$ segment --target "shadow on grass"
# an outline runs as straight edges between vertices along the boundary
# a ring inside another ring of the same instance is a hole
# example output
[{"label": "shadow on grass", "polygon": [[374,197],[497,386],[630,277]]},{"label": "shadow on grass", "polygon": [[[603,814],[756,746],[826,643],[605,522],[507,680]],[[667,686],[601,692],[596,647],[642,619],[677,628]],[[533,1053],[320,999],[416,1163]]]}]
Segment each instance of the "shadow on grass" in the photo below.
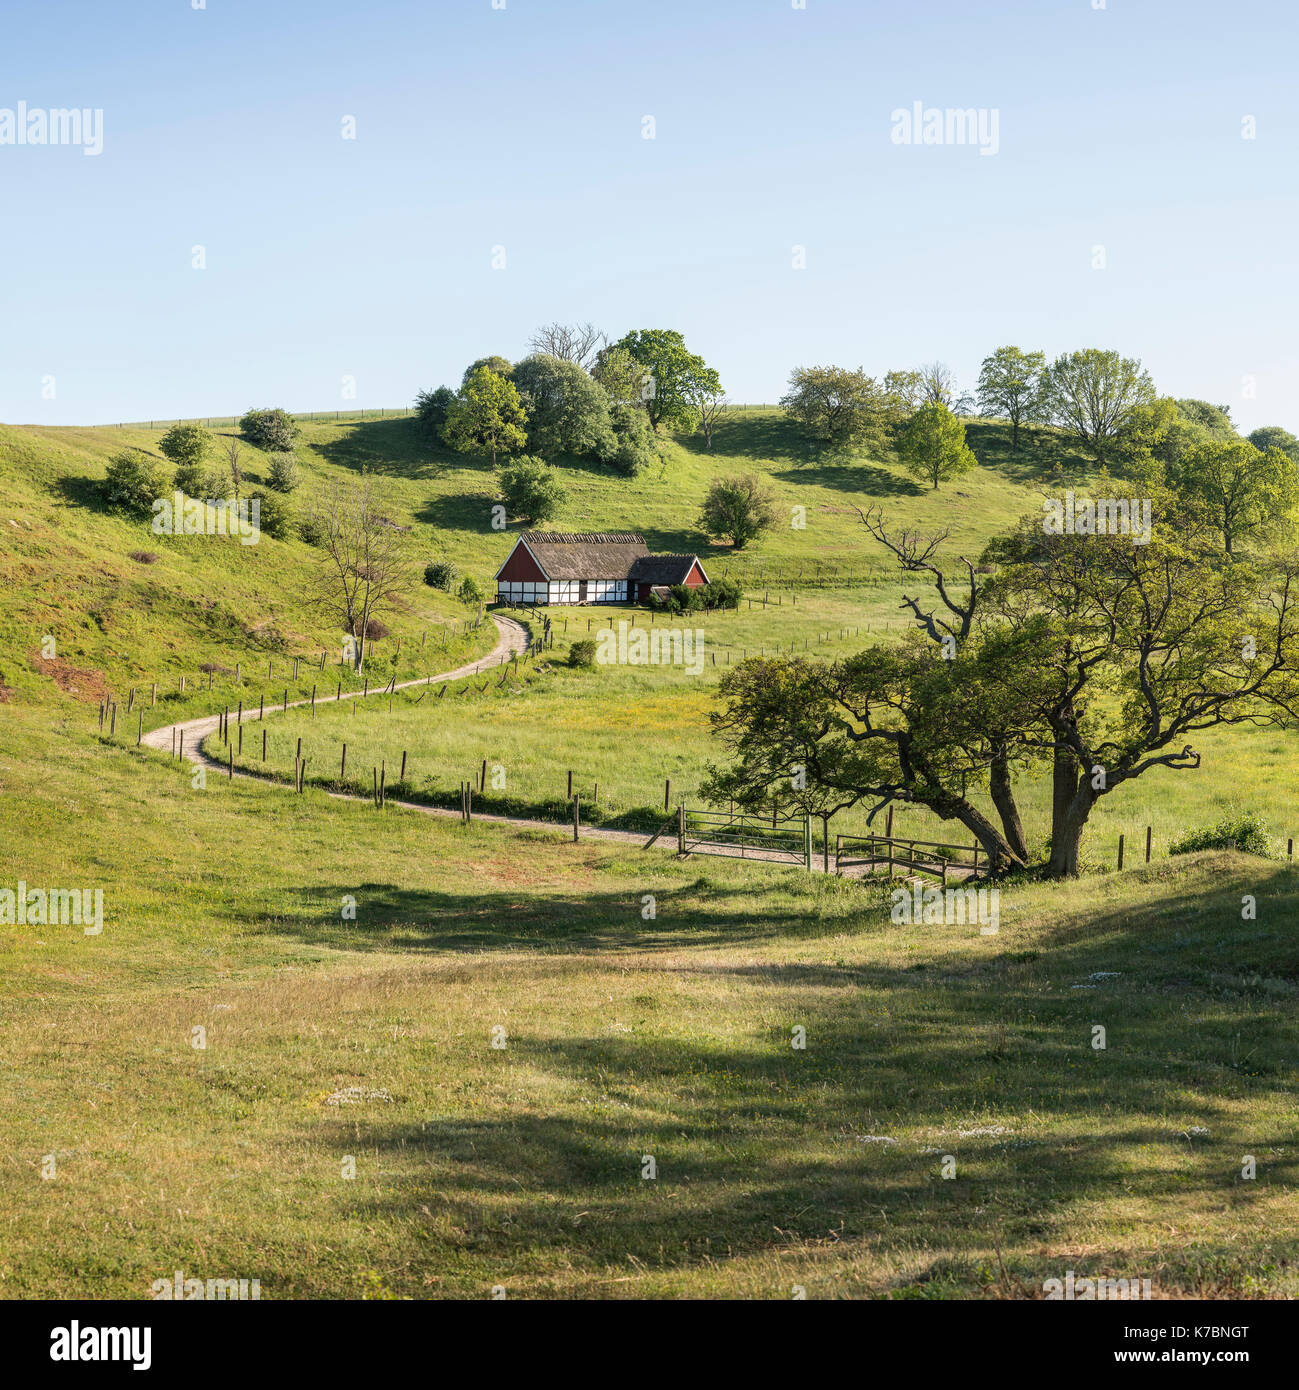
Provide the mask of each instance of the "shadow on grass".
[{"label": "shadow on grass", "polygon": [[[414,479],[435,479],[451,466],[464,467],[467,461],[465,457],[454,453],[422,431],[414,417],[395,417],[391,419],[360,421],[348,424],[346,431],[337,440],[314,442],[311,446],[320,457],[333,464],[359,473],[364,470],[377,475]],[[483,460],[484,469],[490,471],[488,463]]]},{"label": "shadow on grass", "polygon": [[[541,896],[529,892],[404,890],[380,882],[297,889],[304,907],[292,916],[279,913],[269,930],[315,944],[355,950],[477,952],[534,948],[580,951],[722,946],[765,941],[778,936],[805,938],[842,932],[845,924],[840,914],[809,920],[805,903],[790,894],[790,903],[755,914],[740,886],[715,885],[703,877],[692,883],[662,885],[652,859],[646,865],[646,892],[656,891],[656,918],[644,920],[642,888],[620,892]],[[265,918],[252,905],[236,913],[248,925],[264,925]],[[349,897],[357,901],[356,921],[340,921],[340,904]],[[558,825],[554,833],[540,832],[552,844],[564,842]]]},{"label": "shadow on grass", "polygon": [[[671,1032],[679,1021],[623,1004],[605,1028],[571,1037],[531,1031],[526,1002],[512,1021],[507,1048],[486,1057],[555,1083],[560,1113],[529,1107],[495,1117],[433,1115],[418,1124],[338,1124],[331,1140],[342,1155],[362,1143],[385,1154],[386,1193],[359,1208],[361,1216],[407,1220],[431,1203],[495,1269],[583,1286],[698,1270],[744,1256],[815,1251],[858,1241],[861,1261],[884,1250],[913,1267],[888,1279],[887,1293],[942,1279],[967,1293],[996,1291],[987,1255],[998,1246],[1016,1280],[1002,1296],[1039,1296],[1042,1273],[1059,1274],[1043,1243],[1076,1241],[1077,1223],[1116,1199],[1151,1216],[1231,1202],[1246,1232],[1281,1185],[1299,1178],[1299,1161],[1285,1132],[1250,1135],[1250,1148],[1287,1154],[1269,1161],[1266,1183],[1238,1183],[1238,1146],[1216,1136],[1232,1122],[1228,1108],[1203,1086],[1193,1095],[1177,1046],[1187,1026],[1178,1001],[1154,997],[1125,1012],[1125,1045],[1108,1056],[1092,1051],[1069,1015],[1039,1020],[1040,994],[1027,982],[970,997],[938,990],[903,971],[880,971],[891,989],[883,1019],[827,978],[796,979],[797,991],[771,998],[765,977],[739,975],[749,1014],[770,1017],[768,1028],[733,1042]],[[1198,1242],[1174,1283],[1198,1285],[1206,1249]],[[1100,1249],[1067,1260],[1080,1274],[1112,1267]],[[793,1022],[807,1028],[806,1050],[789,1047]],[[940,1176],[944,1154],[957,1158],[955,1179]],[[642,1177],[647,1155],[655,1159],[656,1177]],[[394,1174],[399,1154],[412,1161]]]},{"label": "shadow on grass", "polygon": [[994,421],[966,421],[966,441],[981,465],[998,472],[1014,483],[1049,490],[1062,481],[1069,485],[1085,483],[1097,466],[1094,460],[1080,449],[1070,437],[1055,429],[1028,425],[1021,426],[1019,449],[1012,448],[1012,430],[1008,423]]},{"label": "shadow on grass", "polygon": [[827,460],[800,468],[777,471],[773,476],[791,484],[814,484],[836,492],[861,494],[883,497],[921,497],[932,491],[913,480],[866,461]]}]

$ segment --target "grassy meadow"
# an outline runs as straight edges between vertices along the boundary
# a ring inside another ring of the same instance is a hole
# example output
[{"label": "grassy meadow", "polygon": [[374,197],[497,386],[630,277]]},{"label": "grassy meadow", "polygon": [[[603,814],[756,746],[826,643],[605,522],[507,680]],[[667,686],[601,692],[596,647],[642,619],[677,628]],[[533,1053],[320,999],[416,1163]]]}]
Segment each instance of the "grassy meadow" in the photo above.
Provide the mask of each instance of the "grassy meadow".
[{"label": "grassy meadow", "polygon": [[[93,486],[122,443],[153,449],[163,428],[0,429],[0,634],[0,884],[103,888],[105,931],[0,924],[0,1297],[147,1297],[152,1280],[172,1275],[260,1278],[263,1298],[456,1297],[725,1297],[1030,1298],[1063,1272],[1151,1277],[1156,1297],[1296,1295],[1294,1072],[1299,1060],[1299,879],[1290,863],[1222,852],[1167,858],[1167,841],[1245,798],[1284,836],[1299,830],[1290,783],[1294,734],[1225,729],[1201,740],[1201,771],[1151,774],[1100,803],[1089,857],[1108,868],[1118,831],[1128,834],[1129,867],[1064,884],[1008,883],[997,932],[893,923],[886,889],[781,868],[570,838],[563,828],[470,824],[330,797],[344,739],[358,790],[408,752],[407,794],[439,800],[488,763],[505,771],[504,797],[553,815],[568,778],[613,821],[693,795],[714,748],[706,721],[726,655],[808,643],[809,654],[843,652],[901,629],[897,578],[865,536],[855,508],[881,502],[898,522],[951,527],[953,553],[974,551],[1063,479],[1085,484],[1087,469],[1052,440],[1015,457],[995,423],[970,427],[982,467],[932,494],[886,463],[822,464],[775,411],[752,410],[722,426],[711,454],[693,437],[665,441],[661,464],[633,481],[563,462],[570,501],[557,528],[641,530],[653,548],[696,551],[773,602],[689,618],[705,631],[705,669],[563,666],[569,642],[625,612],[556,614],[555,647],[480,694],[481,680],[281,713],[272,704],[358,685],[338,664],[339,635],[309,600],[314,551],[303,540],[168,538],[101,508]],[[410,526],[414,575],[371,654],[370,685],[448,670],[491,649],[496,629],[417,580],[423,560],[444,555],[486,587],[514,536],[490,531],[491,470],[427,444],[406,419],[305,422],[296,504],[363,467],[385,479],[394,521]],[[299,737],[309,758],[306,792],[207,776],[136,745],[135,688],[145,730],[265,698],[266,722],[245,725],[242,760],[287,780]],[[737,557],[705,544],[693,524],[709,478],[759,471],[807,527],[781,526]],[[1045,834],[1046,785],[1030,779],[1022,792],[1030,836]],[[897,831],[950,839],[950,829],[906,808]],[[97,706],[110,693],[120,704],[116,735],[99,732]],[[1155,862],[1139,864],[1145,824],[1155,826]]]}]

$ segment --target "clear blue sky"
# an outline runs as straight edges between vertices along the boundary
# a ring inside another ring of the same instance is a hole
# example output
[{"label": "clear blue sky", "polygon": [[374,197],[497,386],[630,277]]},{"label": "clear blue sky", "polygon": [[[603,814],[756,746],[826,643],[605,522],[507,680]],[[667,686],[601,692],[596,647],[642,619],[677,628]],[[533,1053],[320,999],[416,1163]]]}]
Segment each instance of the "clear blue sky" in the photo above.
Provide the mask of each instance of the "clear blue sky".
[{"label": "clear blue sky", "polygon": [[[832,362],[880,372],[943,358],[969,386],[988,350],[1008,341],[1049,352],[1110,345],[1144,360],[1162,391],[1230,403],[1243,426],[1280,422],[1299,433],[1296,315],[1299,6],[1288,0],[1110,0],[1098,11],[1091,0],[805,0],[528,0],[370,0],[211,0],[199,11],[186,0],[1,0],[0,108],[102,107],[104,152],[0,144],[0,420],[81,423],[238,412],[252,405],[341,409],[344,376],[355,378],[358,406],[402,406],[422,387],[457,381],[465,362],[493,351],[517,359],[534,327],[548,319],[593,320],[614,336],[636,327],[678,327],[738,401],[776,400],[793,365]],[[894,144],[890,113],[914,104],[997,110],[1000,150]],[[793,246],[806,246],[807,269],[791,268]],[[192,246],[205,247],[207,269],[191,269]],[[356,118],[356,140],[340,138],[345,115]],[[1257,119],[1257,139],[1241,139],[1246,115]],[[492,270],[493,246],[505,247],[506,269]],[[655,117],[656,139],[642,139],[643,116]]]}]

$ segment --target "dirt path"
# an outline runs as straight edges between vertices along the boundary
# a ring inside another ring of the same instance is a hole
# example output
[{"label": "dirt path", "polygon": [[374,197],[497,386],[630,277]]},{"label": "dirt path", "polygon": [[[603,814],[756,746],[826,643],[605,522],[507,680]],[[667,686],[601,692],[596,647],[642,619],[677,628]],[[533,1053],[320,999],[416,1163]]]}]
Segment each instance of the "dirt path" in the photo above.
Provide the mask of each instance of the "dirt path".
[{"label": "dirt path", "polygon": [[[395,687],[384,686],[369,691],[369,698],[386,694],[393,688],[445,683],[506,663],[529,649],[529,636],[526,629],[514,620],[493,615],[492,620],[498,628],[500,639],[491,652],[476,662],[466,664],[451,671],[398,683]],[[192,763],[223,771],[224,766],[201,752],[202,741],[219,727],[221,715],[210,715],[162,727],[145,734],[141,740],[143,746],[173,753],[176,746],[172,741],[183,736],[184,756]],[[343,692],[338,698],[342,700],[366,698],[361,692]],[[244,722],[258,717],[248,708],[236,722]],[[288,709],[311,704],[309,699],[288,702]],[[323,705],[331,702],[322,698],[315,703]],[[244,777],[252,774],[237,773]]]},{"label": "dirt path", "polygon": [[[141,740],[143,746],[171,754],[183,736],[184,758],[195,767],[202,766],[217,774],[228,775],[228,766],[202,752],[203,741],[220,727],[220,715],[210,715],[165,726],[146,733]],[[513,619],[491,615],[501,635],[499,642],[487,656],[451,671],[398,683],[395,688],[446,683],[506,663],[529,649],[529,636],[526,629]],[[547,827],[562,832],[565,828],[557,822],[476,813],[475,820],[527,828]],[[582,827],[581,836],[636,844],[643,843],[647,837],[643,833]],[[428,815],[459,819],[459,811],[388,797],[388,804]],[[285,784],[241,770],[235,770],[235,776],[288,790]],[[339,792],[328,792],[334,799],[367,802],[368,796]],[[658,844],[676,850],[675,835],[665,834]],[[368,692],[371,698],[387,694],[390,688],[386,685]],[[341,700],[367,698],[359,692],[343,692]],[[310,700],[289,701],[289,709],[310,705]],[[245,710],[241,718],[245,722],[259,717],[251,710]],[[317,704],[329,703],[318,698]]]},{"label": "dirt path", "polygon": [[[220,726],[220,715],[210,715],[162,727],[145,734],[141,745],[171,754],[176,747],[172,740],[183,738],[184,758],[195,767],[201,766],[226,777],[229,767],[201,751],[204,740]],[[395,688],[444,683],[506,663],[529,649],[529,632],[514,619],[491,615],[502,638],[487,656],[448,672],[398,683]],[[474,811],[474,820],[522,828],[550,828],[566,838],[572,829],[554,821],[513,817]],[[584,826],[580,830],[581,838],[642,845],[647,841],[646,833]],[[386,804],[435,817],[460,819],[460,811],[389,797]],[[287,784],[238,769],[234,776],[289,791]],[[671,827],[662,834],[653,847],[677,852],[677,836]],[[342,792],[326,792],[332,798],[363,803],[369,802],[369,796]],[[789,862],[750,849],[744,857],[759,862]],[[360,692],[343,692],[341,700],[367,698]],[[289,710],[311,704],[309,699],[288,702]],[[389,693],[389,685],[368,692],[371,698]],[[259,718],[251,709],[243,711],[243,722]],[[814,871],[821,871],[820,856],[814,856]],[[727,857],[742,857],[737,853],[712,850]],[[329,703],[318,698],[317,704]]]}]

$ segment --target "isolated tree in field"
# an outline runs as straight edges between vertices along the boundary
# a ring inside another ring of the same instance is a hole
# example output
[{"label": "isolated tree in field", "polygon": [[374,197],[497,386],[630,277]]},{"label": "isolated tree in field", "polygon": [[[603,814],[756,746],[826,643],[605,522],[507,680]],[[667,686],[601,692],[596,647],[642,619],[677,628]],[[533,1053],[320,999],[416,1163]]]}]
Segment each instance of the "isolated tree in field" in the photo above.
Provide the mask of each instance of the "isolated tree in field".
[{"label": "isolated tree in field", "polygon": [[[720,690],[728,703],[713,725],[738,760],[729,771],[734,786],[750,783],[757,797],[796,763],[823,793],[854,794],[880,808],[890,800],[914,801],[969,828],[999,870],[1028,861],[1013,779],[1039,763],[1050,767],[1052,837],[1046,875],[1062,879],[1080,873],[1084,830],[1099,799],[1157,768],[1188,770],[1201,764],[1189,738],[1219,724],[1292,725],[1299,707],[1299,571],[1294,564],[1225,566],[1198,518],[1162,492],[1151,542],[1134,545],[1128,536],[1048,536],[1034,517],[990,544],[977,568],[967,561],[947,575],[938,553],[943,538],[882,534],[905,572],[932,580],[939,602],[927,612],[918,598],[905,599],[925,633],[830,664],[789,658],[745,662],[728,674]],[[970,798],[986,787],[1001,826]],[[872,535],[883,532],[876,512]]]},{"label": "isolated tree in field", "polygon": [[889,427],[901,417],[900,401],[860,368],[855,370],[833,366],[796,367],[790,374],[789,387],[779,404],[803,427],[804,432],[812,441],[831,452],[859,451],[878,455],[888,447]]},{"label": "isolated tree in field", "polygon": [[280,408],[251,409],[241,418],[239,427],[243,437],[257,447],[268,452],[292,452],[297,437],[300,432],[293,419],[287,412]]},{"label": "isolated tree in field", "polygon": [[978,401],[980,410],[987,416],[1010,421],[1012,428],[1012,449],[1019,449],[1020,425],[1036,421],[1042,415],[1042,381],[1045,368],[1045,354],[1040,351],[1025,352],[1016,346],[1004,346],[996,350],[982,361],[978,383]]},{"label": "isolated tree in field", "polygon": [[520,395],[528,420],[528,447],[546,457],[560,453],[580,457],[609,457],[615,448],[607,394],[578,364],[552,355],[534,354],[515,365],[512,380]]},{"label": "isolated tree in field", "polygon": [[690,399],[698,420],[699,430],[703,433],[706,447],[711,450],[714,430],[727,413],[729,408],[729,403],[725,394],[709,389],[700,388],[693,392]]},{"label": "isolated tree in field", "polygon": [[984,734],[991,717],[987,698],[998,693],[981,678],[974,658],[938,659],[929,645],[914,634],[894,648],[872,647],[853,657],[825,663],[803,657],[749,659],[726,673],[718,688],[724,707],[710,717],[713,731],[737,760],[726,769],[711,768],[704,790],[712,801],[730,797],[747,806],[795,803],[793,780],[807,811],[827,816],[858,803],[870,804],[873,815],[895,800],[925,806],[942,819],[959,821],[979,841],[994,874],[1024,865],[1025,857],[967,793],[985,779],[995,751]]},{"label": "isolated tree in field", "polygon": [[170,428],[159,441],[159,448],[162,454],[178,466],[200,467],[210,452],[213,441],[211,434],[201,426],[191,423],[178,423]]},{"label": "isolated tree in field", "polygon": [[966,444],[964,424],[944,405],[935,402],[924,405],[914,414],[901,433],[898,443],[898,453],[907,471],[936,489],[940,482],[947,481],[967,471],[978,462]]},{"label": "isolated tree in field", "polygon": [[1244,563],[1223,565],[1197,518],[1163,498],[1149,544],[1134,545],[1123,536],[1046,536],[1036,519],[990,547],[985,557],[999,566],[989,594],[985,640],[1002,648],[1027,717],[1026,727],[1053,755],[1051,877],[1075,877],[1080,870],[1082,835],[1099,799],[1155,768],[1195,769],[1201,760],[1189,741],[1196,733],[1224,724],[1292,724],[1299,707],[1299,588],[1293,563],[1258,570]]},{"label": "isolated tree in field", "polygon": [[1099,462],[1104,462],[1107,448],[1138,407],[1151,403],[1157,397],[1153,383],[1137,359],[1125,359],[1113,350],[1087,349],[1058,357],[1044,376],[1044,408],[1052,420],[1083,443]]},{"label": "isolated tree in field", "polygon": [[411,571],[405,555],[404,533],[395,527],[387,514],[385,497],[375,479],[367,473],[358,482],[336,483],[329,487],[313,508],[311,519],[320,549],[314,587],[315,603],[353,639],[354,667],[358,674],[363,668],[371,623],[400,603],[411,581]]},{"label": "isolated tree in field", "polygon": [[682,333],[672,330],[637,330],[626,335],[612,346],[625,350],[641,369],[643,378],[640,397],[652,426],[656,429],[661,425],[688,430],[695,425],[695,415],[692,399],[700,390],[720,394],[722,387],[717,372],[700,357],[688,351]]},{"label": "isolated tree in field", "polygon": [[554,322],[537,329],[529,341],[529,347],[534,354],[553,356],[590,372],[600,351],[608,342],[607,336],[589,322],[571,325]]},{"label": "isolated tree in field", "polygon": [[498,452],[511,453],[524,447],[527,441],[525,412],[517,389],[507,377],[484,365],[475,368],[446,414],[442,435],[445,442],[457,452],[489,456],[494,467]]},{"label": "isolated tree in field", "polygon": [[567,497],[556,470],[539,458],[523,456],[505,465],[500,471],[500,489],[508,514],[518,520],[534,525],[551,520],[558,515]]},{"label": "isolated tree in field", "polygon": [[1220,534],[1227,557],[1233,557],[1240,543],[1267,530],[1292,509],[1299,498],[1295,463],[1280,447],[1261,451],[1248,441],[1237,438],[1231,441],[1219,439],[1197,445],[1167,467],[1167,481],[1182,500],[1203,510],[1206,520]]},{"label": "isolated tree in field", "polygon": [[1254,430],[1248,436],[1248,440],[1256,448],[1264,452],[1272,448],[1279,448],[1295,462],[1299,464],[1299,438],[1287,430],[1279,426],[1266,426]]},{"label": "isolated tree in field", "polygon": [[699,525],[711,537],[730,540],[737,551],[775,523],[775,497],[755,474],[714,480],[710,485],[701,510]]}]

